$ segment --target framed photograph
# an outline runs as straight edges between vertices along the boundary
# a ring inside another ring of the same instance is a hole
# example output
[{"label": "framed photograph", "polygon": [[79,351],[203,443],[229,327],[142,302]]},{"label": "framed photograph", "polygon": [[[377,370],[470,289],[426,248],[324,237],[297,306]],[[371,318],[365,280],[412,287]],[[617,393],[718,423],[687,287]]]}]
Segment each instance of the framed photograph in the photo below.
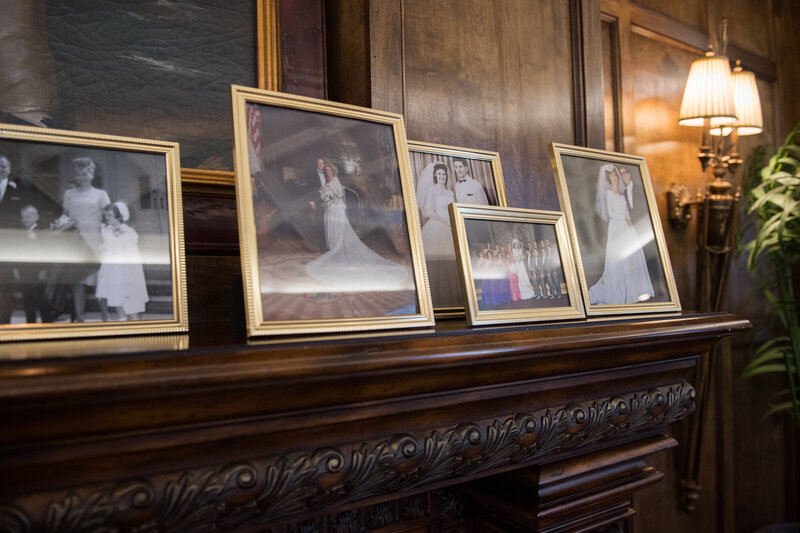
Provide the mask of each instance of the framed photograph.
[{"label": "framed photograph", "polygon": [[494,207],[483,207],[455,203],[450,205],[450,215],[458,260],[459,276],[463,290],[467,321],[471,326],[504,323],[546,321],[584,318],[585,314],[564,214],[560,212]]},{"label": "framed photograph", "polygon": [[421,224],[426,263],[434,310],[437,316],[455,316],[464,314],[463,300],[458,280],[457,263],[449,217],[448,206],[454,202],[477,205],[507,206],[503,177],[498,153],[441,145],[409,141],[409,152]]},{"label": "framed photograph", "polygon": [[400,115],[263,90],[232,86],[236,155],[236,188],[248,334],[253,335],[291,334],[383,329],[432,325],[434,321],[426,275],[403,122]]},{"label": "framed photograph", "polygon": [[567,217],[585,304],[588,316],[680,311],[681,307],[645,159],[641,157],[555,143],[550,143],[550,149],[560,203]]},{"label": "framed photograph", "polygon": [[0,124],[0,239],[4,252],[0,261],[0,341],[71,337],[183,332],[188,330],[178,144],[166,142]]}]

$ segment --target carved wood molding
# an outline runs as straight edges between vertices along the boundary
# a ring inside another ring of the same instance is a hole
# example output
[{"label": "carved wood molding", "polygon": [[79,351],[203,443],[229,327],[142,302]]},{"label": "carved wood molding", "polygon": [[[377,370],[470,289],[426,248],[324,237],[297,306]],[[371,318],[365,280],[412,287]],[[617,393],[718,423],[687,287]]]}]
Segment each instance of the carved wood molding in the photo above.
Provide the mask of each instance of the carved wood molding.
[{"label": "carved wood molding", "polygon": [[544,457],[580,450],[660,429],[688,415],[694,408],[694,388],[684,382],[623,395],[514,414],[501,418],[471,422],[416,435],[400,434],[373,442],[339,447],[325,447],[284,456],[251,460],[175,473],[162,474],[62,492],[33,494],[0,504],[0,529],[3,533],[105,531],[162,531],[229,530],[255,524],[266,524],[294,516],[309,516],[327,509],[336,509],[370,499],[395,497],[430,487],[456,483],[513,467],[529,466]]}]

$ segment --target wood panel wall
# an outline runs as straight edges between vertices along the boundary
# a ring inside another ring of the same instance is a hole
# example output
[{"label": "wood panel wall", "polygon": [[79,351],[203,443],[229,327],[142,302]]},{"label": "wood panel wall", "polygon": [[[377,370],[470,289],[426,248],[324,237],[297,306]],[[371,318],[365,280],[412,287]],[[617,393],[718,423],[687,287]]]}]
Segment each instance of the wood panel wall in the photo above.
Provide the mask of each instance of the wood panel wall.
[{"label": "wood panel wall", "polygon": [[[779,142],[800,118],[793,99],[779,96],[793,78],[784,74],[800,70],[796,56],[776,52],[775,41],[783,41],[781,26],[798,17],[786,12],[786,2],[722,1],[674,2],[602,2],[603,11],[619,18],[622,62],[624,149],[647,157],[684,308],[694,305],[695,272],[694,225],[680,231],[669,226],[665,218],[665,191],[673,181],[685,183],[694,191],[711,176],[702,174],[695,156],[700,139],[699,129],[677,126],[677,114],[689,65],[699,54],[703,42],[716,39],[718,22],[724,14],[729,20],[729,57],[742,57],[745,67],[757,72],[765,125],[762,135],[740,138],[739,152],[746,157],[757,144]],[[771,333],[765,318],[766,301],[753,292],[755,286],[745,268],[745,256],[734,261],[724,308],[746,317],[756,324],[755,331],[739,337],[734,347],[725,345],[721,354],[726,361],[718,362],[715,394],[709,399],[711,415],[704,425],[700,501],[694,514],[676,513],[680,466],[686,450],[680,448],[661,457],[661,468],[668,473],[666,481],[638,499],[636,525],[640,531],[666,532],[679,530],[748,532],[770,523],[797,518],[797,463],[791,429],[783,419],[760,420],[768,396],[780,386],[780,379],[770,378],[744,381],[737,379],[750,357],[754,337],[763,338]],[[741,169],[733,181],[741,181]],[[746,221],[743,205],[739,215]]]},{"label": "wood panel wall", "polygon": [[[559,208],[545,145],[552,140],[603,148],[616,142],[623,151],[646,156],[684,309],[695,308],[695,228],[672,229],[665,217],[665,191],[674,180],[698,189],[710,176],[703,175],[695,155],[700,142],[700,129],[677,126],[677,114],[690,64],[716,36],[720,17],[729,17],[730,56],[742,57],[745,67],[758,73],[765,124],[764,134],[740,140],[740,152],[746,157],[757,144],[780,142],[800,118],[800,100],[796,95],[800,80],[800,14],[792,0],[562,0],[328,0],[328,89],[330,99],[404,113],[410,139],[499,151],[511,205],[536,208]],[[727,363],[718,396],[710,399],[712,417],[705,423],[702,481],[704,488],[695,514],[680,513],[677,488],[682,449],[662,455],[659,468],[668,474],[665,482],[647,491],[637,501],[636,531],[750,531],[769,523],[798,518],[798,468],[791,428],[781,419],[760,420],[767,397],[778,383],[771,379],[737,380],[750,355],[753,338],[770,333],[764,322],[765,300],[752,294],[753,284],[740,257],[733,265],[725,308],[748,318],[758,325],[752,335],[736,338],[736,346],[722,351]],[[617,72],[614,81],[603,79],[603,72]]]}]

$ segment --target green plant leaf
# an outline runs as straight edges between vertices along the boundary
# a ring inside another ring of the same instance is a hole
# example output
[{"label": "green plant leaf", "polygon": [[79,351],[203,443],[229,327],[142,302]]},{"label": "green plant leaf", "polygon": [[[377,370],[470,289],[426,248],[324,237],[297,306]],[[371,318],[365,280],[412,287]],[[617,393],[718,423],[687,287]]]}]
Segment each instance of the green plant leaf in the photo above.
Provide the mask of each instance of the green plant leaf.
[{"label": "green plant leaf", "polygon": [[764,364],[758,367],[753,369],[749,372],[747,374],[743,374],[744,377],[751,377],[757,375],[769,373],[781,373],[794,372],[794,366],[783,363],[776,363],[774,364]]},{"label": "green plant leaf", "polygon": [[793,401],[788,401],[780,404],[774,405],[770,405],[767,410],[762,417],[762,421],[772,415],[785,411],[793,409]]},{"label": "green plant leaf", "polygon": [[770,403],[780,399],[781,398],[785,396],[790,394],[793,390],[789,388],[785,388],[776,392],[770,396]]},{"label": "green plant leaf", "polygon": [[759,356],[766,351],[767,351],[779,343],[786,343],[790,342],[790,338],[787,336],[780,336],[769,340],[765,342],[760,346],[756,350],[754,355]]},{"label": "green plant leaf", "polygon": [[[791,352],[788,346],[781,346],[767,351],[759,357],[750,362],[745,368],[742,373],[742,377],[745,378],[764,372],[758,372],[762,367],[769,366],[767,363],[771,361],[782,360],[786,357],[787,352]],[[783,363],[779,367],[784,368]]]},{"label": "green plant leaf", "polygon": [[788,187],[784,185],[778,185],[767,192],[755,202],[753,204],[750,208],[751,213],[765,206],[768,202],[774,205],[780,209],[783,209],[787,201],[792,196],[786,194]]},{"label": "green plant leaf", "polygon": [[799,122],[780,148],[770,156],[767,165],[763,164],[771,150],[759,146],[745,165],[745,179],[747,211],[755,220],[755,236],[748,242],[742,243],[741,250],[748,253],[747,268],[768,303],[770,312],[768,325],[772,331],[785,332],[763,343],[755,350],[753,359],[745,367],[741,377],[746,378],[761,374],[780,373],[786,375],[788,388],[782,388],[772,396],[765,417],[776,413],[789,411],[800,428],[800,333],[799,312],[793,275],[800,260],[800,141],[800,124]]}]

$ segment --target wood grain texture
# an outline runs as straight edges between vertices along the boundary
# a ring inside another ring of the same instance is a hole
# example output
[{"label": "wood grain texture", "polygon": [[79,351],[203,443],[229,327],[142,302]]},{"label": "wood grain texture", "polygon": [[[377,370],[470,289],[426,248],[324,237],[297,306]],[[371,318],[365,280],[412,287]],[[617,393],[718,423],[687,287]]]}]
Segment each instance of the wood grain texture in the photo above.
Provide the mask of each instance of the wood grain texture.
[{"label": "wood grain texture", "polygon": [[685,79],[692,61],[697,57],[681,50],[664,46],[657,42],[635,34],[630,37],[632,64],[637,66],[630,76],[634,88],[633,95],[636,138],[636,154],[646,157],[668,250],[674,271],[681,273],[676,279],[681,301],[687,308],[695,308],[695,251],[692,245],[696,231],[694,223],[684,229],[672,231],[667,216],[665,192],[672,182],[681,182],[688,186],[693,193],[702,188],[708,177],[704,176],[696,156],[701,140],[701,128],[678,126],[678,114],[685,84]]},{"label": "wood grain texture", "polygon": [[688,1],[682,0],[639,0],[637,3],[624,1],[620,3],[630,4],[633,7],[640,6],[657,12],[664,13],[677,20],[702,32],[708,32],[707,7],[708,2],[713,0]]},{"label": "wood grain texture", "polygon": [[586,134],[584,146],[601,149],[605,149],[604,94],[595,88],[603,86],[604,80],[603,61],[604,49],[596,44],[602,40],[602,26],[600,0],[582,0],[578,2],[572,2],[573,6],[580,5],[580,26],[576,28],[573,23],[574,29],[579,29],[582,60],[583,80],[587,89],[583,91],[585,100],[584,107],[584,119]]},{"label": "wood grain texture", "polygon": [[[367,505],[538,462],[542,458],[558,461],[661,430],[691,409],[691,389],[682,381],[697,356],[720,339],[749,326],[728,314],[633,319],[604,323],[534,327],[490,328],[466,332],[457,328],[413,336],[394,333],[384,339],[373,337],[248,344],[229,339],[230,329],[203,328],[191,335],[187,350],[165,350],[131,343],[101,345],[107,355],[74,359],[59,357],[60,345],[35,348],[37,357],[0,363],[0,413],[8,430],[0,434],[0,514],[4,520],[23,514],[35,530],[55,530],[61,512],[75,517],[78,531],[90,528],[92,516],[108,527],[151,519],[187,527],[199,519],[222,527],[249,530],[256,524],[342,510],[357,503]],[[86,341],[84,352],[92,352],[93,341]],[[128,495],[138,503],[130,509]],[[15,356],[24,357],[24,345]]]},{"label": "wood grain texture", "polygon": [[368,38],[366,3],[359,0],[344,0],[337,2],[326,2],[326,51],[328,59],[328,95],[331,100],[361,106],[369,107],[369,66],[370,44]]},{"label": "wood grain texture", "polygon": [[797,36],[800,35],[800,18],[796,3],[789,0],[773,0],[773,10],[772,23],[770,27],[775,41],[775,60],[778,65],[778,78],[776,90],[776,97],[779,111],[776,115],[776,135],[781,142],[800,120],[800,101],[797,97],[797,89],[800,85],[800,54]]},{"label": "wood grain texture", "polygon": [[549,209],[559,208],[546,146],[549,141],[574,142],[574,113],[572,102],[572,68],[570,10],[569,1],[537,2],[534,10],[529,2],[445,1],[406,0],[404,21],[406,81],[406,117],[409,137],[437,143],[496,151],[500,153],[510,206]]},{"label": "wood grain texture", "polygon": [[406,23],[405,14],[407,9],[405,0],[369,0],[369,72],[370,76],[369,97],[371,107],[402,114],[408,119],[406,112],[407,95],[406,90],[405,36],[404,29]]},{"label": "wood grain texture", "polygon": [[633,493],[657,483],[664,477],[664,473],[645,462],[647,457],[678,445],[671,437],[659,435],[607,450],[585,455],[579,459],[563,461],[515,471],[470,484],[461,490],[475,509],[478,526],[487,523],[501,526],[503,531],[513,532],[536,531],[551,533],[571,531],[594,531],[604,526],[629,520],[635,513],[632,501]]},{"label": "wood grain texture", "polygon": [[[770,3],[739,1],[731,3],[712,0],[698,4],[686,2],[603,2],[603,8],[619,17],[623,80],[623,123],[625,150],[647,156],[670,254],[684,307],[694,304],[695,225],[678,231],[664,221],[663,190],[673,181],[685,182],[694,191],[711,176],[703,176],[695,156],[700,140],[699,129],[677,126],[677,113],[689,65],[707,43],[709,30],[715,36],[717,19],[711,29],[708,21],[726,14],[731,19],[729,57],[741,57],[757,75],[766,130],[759,136],[740,138],[739,151],[745,158],[757,144],[778,141],[800,118],[796,98],[788,96],[783,80],[796,82],[798,42],[796,38],[798,15],[786,2]],[[787,502],[796,501],[797,460],[786,453],[795,446],[780,421],[767,421],[770,427],[754,431],[767,397],[780,385],[769,380],[737,380],[752,351],[751,333],[735,344],[724,347],[721,356],[733,363],[717,381],[719,397],[711,399],[710,412],[714,414],[704,423],[705,445],[701,453],[703,468],[700,479],[703,486],[697,511],[692,515],[678,514],[677,489],[682,458],[681,449],[656,457],[654,465],[666,473],[666,480],[637,499],[637,529],[650,532],[693,531],[750,531],[767,523],[796,519],[796,510]],[[765,300],[753,296],[753,282],[744,267],[745,257],[739,257],[732,266],[726,301],[723,307],[752,318],[760,335],[769,335],[769,327],[761,331],[765,309]],[[777,46],[764,38],[773,35]],[[733,181],[739,184],[741,169]],[[741,220],[746,220],[744,210],[740,211]],[[750,490],[757,485],[758,495]]]},{"label": "wood grain texture", "polygon": [[279,2],[279,17],[282,90],[288,93],[325,99],[327,95],[326,34],[325,11],[323,3],[318,0],[293,0]]}]

